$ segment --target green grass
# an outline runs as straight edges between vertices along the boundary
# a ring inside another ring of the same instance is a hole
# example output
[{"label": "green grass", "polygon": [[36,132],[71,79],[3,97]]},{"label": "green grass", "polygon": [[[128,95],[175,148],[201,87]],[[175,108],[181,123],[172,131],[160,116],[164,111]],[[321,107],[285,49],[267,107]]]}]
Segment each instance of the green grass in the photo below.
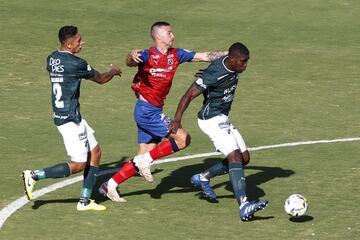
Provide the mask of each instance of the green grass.
[{"label": "green grass", "polygon": [[[287,1],[283,0],[265,1],[189,1],[93,1],[23,1],[15,0],[0,2],[0,27],[2,34],[0,41],[0,126],[0,152],[2,160],[0,171],[0,209],[24,195],[19,175],[23,169],[36,169],[68,160],[62,140],[51,120],[50,87],[45,65],[46,56],[58,47],[57,32],[62,25],[73,24],[78,26],[87,44],[79,55],[100,71],[107,71],[109,63],[118,63],[123,69],[123,76],[103,86],[83,81],[81,93],[82,114],[96,131],[96,137],[103,151],[102,168],[113,167],[137,153],[135,124],[132,115],[134,96],[130,89],[131,81],[136,69],[125,67],[124,60],[130,48],[145,48],[150,46],[149,26],[155,21],[165,20],[171,23],[176,36],[175,46],[198,51],[227,49],[234,41],[241,41],[249,47],[251,54],[248,70],[242,75],[230,117],[244,137],[249,147],[299,141],[356,137],[360,136],[360,110],[358,106],[360,93],[358,60],[360,56],[358,22],[360,2],[352,0]],[[0,231],[0,239],[80,239],[112,238],[135,239],[354,239],[360,235],[360,214],[358,210],[360,142],[311,145],[252,152],[252,162],[246,171],[249,197],[269,199],[270,205],[263,211],[258,213],[256,222],[241,223],[227,175],[212,180],[220,201],[215,204],[199,199],[198,191],[190,186],[189,177],[217,161],[219,157],[202,158],[153,166],[156,182],[148,185],[139,177],[132,178],[119,188],[128,200],[127,204],[116,204],[96,195],[96,199],[108,207],[108,211],[100,213],[78,213],[75,208],[81,184],[77,183],[45,195],[21,208],[8,218]],[[192,135],[192,145],[175,156],[181,156],[214,151],[211,141],[197,128],[196,115],[202,100],[197,98],[187,110],[183,123]],[[179,99],[193,80],[193,75],[197,69],[207,67],[204,63],[182,64],[177,73],[164,110],[169,116],[173,116]],[[299,192],[308,198],[310,206],[305,222],[292,222],[283,210],[283,200],[293,192]],[[48,180],[37,183],[37,190],[60,180]],[[110,176],[99,178],[99,184]]]}]

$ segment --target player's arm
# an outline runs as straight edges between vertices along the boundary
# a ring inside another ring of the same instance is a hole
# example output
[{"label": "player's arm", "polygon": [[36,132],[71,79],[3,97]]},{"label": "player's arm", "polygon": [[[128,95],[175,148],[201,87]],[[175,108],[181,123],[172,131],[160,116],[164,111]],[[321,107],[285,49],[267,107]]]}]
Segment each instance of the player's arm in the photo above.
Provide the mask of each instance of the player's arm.
[{"label": "player's arm", "polygon": [[95,71],[95,75],[91,78],[89,79],[99,84],[104,84],[111,80],[115,75],[121,76],[121,69],[116,65],[111,64],[110,67],[111,67],[109,71],[108,72],[100,73],[97,71]]},{"label": "player's arm", "polygon": [[173,134],[177,134],[176,133],[179,128],[182,128],[181,123],[182,118],[183,114],[189,105],[191,101],[201,94],[202,92],[193,84],[182,97],[178,105],[177,110],[174,117],[173,121],[169,124],[169,130],[171,130]]},{"label": "player's arm", "polygon": [[219,58],[228,54],[228,51],[211,51],[207,52],[197,52],[192,60],[194,62],[211,62]]},{"label": "player's arm", "polygon": [[139,63],[143,62],[141,58],[140,57],[140,52],[143,50],[139,49],[132,49],[128,54],[126,58],[126,65],[130,67],[134,67],[138,65]]}]

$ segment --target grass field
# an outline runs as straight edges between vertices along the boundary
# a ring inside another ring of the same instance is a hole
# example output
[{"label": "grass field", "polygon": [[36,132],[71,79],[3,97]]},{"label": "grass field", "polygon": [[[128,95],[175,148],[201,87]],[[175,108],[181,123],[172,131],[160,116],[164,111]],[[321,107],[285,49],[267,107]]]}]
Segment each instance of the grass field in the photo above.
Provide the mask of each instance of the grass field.
[{"label": "grass field", "polygon": [[[99,71],[107,71],[109,63],[117,63],[123,68],[123,75],[105,86],[83,81],[81,93],[82,114],[95,130],[97,139],[103,151],[101,169],[109,169],[117,167],[137,153],[136,128],[132,115],[134,97],[129,86],[136,69],[125,67],[124,61],[129,49],[150,47],[149,27],[154,21],[163,20],[171,23],[176,36],[175,46],[198,51],[227,49],[233,42],[240,41],[249,46],[251,57],[248,68],[242,75],[230,117],[244,137],[248,146],[252,147],[300,141],[360,137],[360,83],[359,79],[360,39],[359,22],[360,2],[355,0],[253,1],[207,0],[159,1],[43,1],[4,0],[0,2],[0,57],[0,151],[1,157],[0,206],[1,210],[24,195],[19,175],[23,169],[34,169],[68,161],[61,138],[53,124],[50,97],[50,85],[45,66],[46,56],[58,47],[57,32],[61,26],[72,24],[79,27],[86,44],[80,55]],[[134,177],[118,188],[129,201],[124,204],[114,203],[95,194],[95,199],[108,207],[106,212],[76,212],[81,181],[44,195],[22,207],[9,217],[0,230],[0,239],[194,239],[357,239],[360,234],[359,188],[360,174],[360,141],[259,150],[252,152],[252,162],[246,170],[249,197],[267,199],[271,202],[265,210],[258,213],[254,222],[242,223],[227,175],[221,176],[212,181],[219,198],[219,203],[211,203],[199,198],[199,191],[190,185],[189,177],[219,160],[220,155],[156,165],[152,168],[156,181],[152,184],[145,183],[140,177]],[[212,143],[197,127],[196,114],[202,104],[199,97],[188,109],[182,125],[192,134],[192,146],[174,156],[178,157],[214,151]],[[192,81],[195,71],[208,65],[203,63],[182,64],[176,75],[172,89],[163,111],[172,117],[180,98]],[[310,207],[306,217],[297,222],[283,212],[283,203],[287,196],[298,191],[308,198]],[[40,189],[63,180],[58,179],[39,182],[35,189]],[[112,175],[108,174],[99,178],[98,185]]]}]

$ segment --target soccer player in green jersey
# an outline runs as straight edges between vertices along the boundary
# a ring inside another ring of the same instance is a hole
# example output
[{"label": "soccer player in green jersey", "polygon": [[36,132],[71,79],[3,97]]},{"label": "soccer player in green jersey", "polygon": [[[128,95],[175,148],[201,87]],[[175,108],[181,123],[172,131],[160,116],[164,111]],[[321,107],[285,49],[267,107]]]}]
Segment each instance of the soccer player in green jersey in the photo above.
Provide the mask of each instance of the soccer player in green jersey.
[{"label": "soccer player in green jersey", "polygon": [[84,42],[77,27],[73,26],[64,26],[59,31],[58,35],[60,43],[60,48],[52,53],[47,58],[47,68],[50,77],[53,113],[54,122],[63,138],[64,144],[71,161],[40,169],[34,171],[28,170],[23,171],[22,175],[26,194],[29,200],[33,199],[32,191],[36,182],[43,179],[50,178],[61,178],[66,177],[84,170],[84,179],[79,201],[77,205],[77,210],[81,211],[88,210],[106,210],[105,206],[96,204],[90,197],[99,172],[99,165],[101,154],[101,150],[94,136],[94,131],[80,114],[80,105],[79,101],[80,93],[80,84],[82,79],[88,79],[99,84],[104,84],[111,80],[116,75],[120,76],[121,70],[117,65],[110,65],[110,69],[108,72],[100,73],[94,69],[83,59],[74,55],[82,50]]},{"label": "soccer player in green jersey", "polygon": [[210,184],[209,179],[228,172],[239,207],[241,220],[246,221],[252,218],[255,212],[262,209],[268,204],[268,200],[252,201],[248,201],[246,194],[246,185],[243,167],[250,161],[250,155],[243,139],[241,135],[233,125],[228,117],[234,97],[240,73],[246,70],[247,64],[250,56],[248,48],[241,43],[237,42],[230,47],[228,55],[216,60],[208,66],[201,75],[191,86],[183,96],[180,101],[173,121],[170,123],[169,128],[176,133],[181,126],[182,115],[192,100],[202,94],[204,97],[203,105],[198,115],[198,124],[201,130],[210,137],[216,148],[226,156],[225,160],[216,164],[202,173],[194,175],[191,180],[194,185],[202,188],[204,195],[213,200],[216,200],[216,195]]}]

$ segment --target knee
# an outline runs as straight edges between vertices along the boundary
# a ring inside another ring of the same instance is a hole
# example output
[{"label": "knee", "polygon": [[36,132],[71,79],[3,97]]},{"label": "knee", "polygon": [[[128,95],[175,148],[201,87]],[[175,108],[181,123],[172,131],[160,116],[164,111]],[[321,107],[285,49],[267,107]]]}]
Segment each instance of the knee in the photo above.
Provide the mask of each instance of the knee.
[{"label": "knee", "polygon": [[98,166],[99,164],[102,152],[100,147],[99,146],[98,144],[89,154],[90,164],[94,166]]},{"label": "knee", "polygon": [[86,162],[79,163],[71,162],[70,165],[70,169],[72,174],[74,174],[84,170],[86,166]]},{"label": "knee", "polygon": [[97,147],[94,148],[91,152],[92,155],[96,158],[100,159],[102,152],[101,148],[100,148],[98,144]]},{"label": "knee", "polygon": [[242,162],[243,166],[246,166],[250,161],[250,155],[248,151],[246,151],[242,153]]}]

